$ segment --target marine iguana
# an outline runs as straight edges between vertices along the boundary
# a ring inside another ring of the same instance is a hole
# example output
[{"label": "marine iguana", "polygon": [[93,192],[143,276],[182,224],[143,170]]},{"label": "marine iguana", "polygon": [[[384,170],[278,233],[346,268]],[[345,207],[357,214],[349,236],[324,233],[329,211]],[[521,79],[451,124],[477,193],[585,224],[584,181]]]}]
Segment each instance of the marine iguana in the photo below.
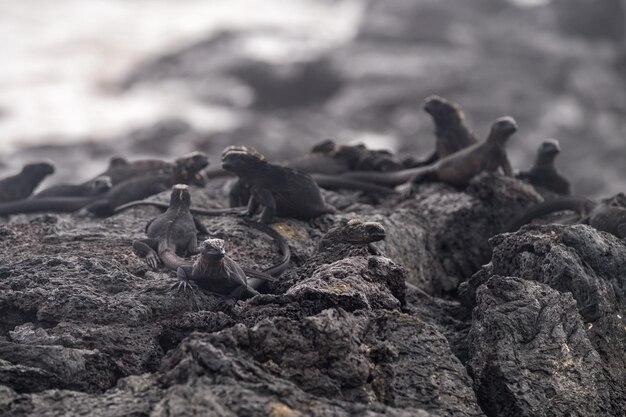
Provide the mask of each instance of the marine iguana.
[{"label": "marine iguana", "polygon": [[[186,159],[190,162],[189,167],[195,166],[194,159],[199,163],[207,160],[206,154],[198,152],[193,152],[178,159],[173,162],[169,162],[156,159],[146,159],[130,161],[122,157],[115,157],[111,158],[107,170],[95,177],[108,176],[111,180],[112,185],[114,186],[130,179],[143,176],[153,176],[174,175],[175,171],[180,169],[178,162],[182,159]],[[206,185],[206,180],[202,171],[198,171],[193,178],[189,179],[188,183],[193,185],[202,186]],[[93,182],[94,178],[85,183]]]},{"label": "marine iguana", "polygon": [[110,177],[106,176],[100,176],[81,184],[62,184],[49,187],[37,193],[31,197],[32,199],[48,197],[89,197],[101,195],[108,191],[112,188],[112,183]]},{"label": "marine iguana", "polygon": [[145,231],[148,238],[139,240],[133,242],[133,248],[136,254],[144,259],[151,268],[156,269],[161,261],[167,268],[175,270],[186,262],[179,256],[198,254],[197,241],[198,232],[208,235],[208,231],[189,211],[191,199],[188,186],[183,184],[176,184],[172,189],[169,207],[167,211],[153,219],[146,225]]},{"label": "marine iguana", "polygon": [[402,169],[403,165],[392,152],[382,149],[370,149],[361,143],[351,145],[337,144],[333,139],[327,139],[313,146],[308,154],[300,158],[285,162],[283,165],[296,169],[310,173],[316,173],[332,175],[352,170],[374,171],[385,172],[394,171]]},{"label": "marine iguana", "polygon": [[328,213],[332,213],[336,211],[325,202],[315,181],[307,174],[288,168],[268,163],[264,157],[257,152],[247,148],[230,146],[224,151],[222,157],[222,167],[226,170],[235,173],[243,184],[249,186],[251,193],[247,208],[247,215],[253,216],[259,207],[262,209],[260,219],[264,223],[271,223],[276,215],[306,220]]},{"label": "marine iguana", "polygon": [[412,162],[405,162],[405,166],[412,168],[421,166],[430,165],[443,158],[469,146],[478,143],[478,140],[466,123],[464,114],[459,105],[436,95],[433,95],[426,98],[423,107],[424,111],[431,115],[435,125],[436,147],[434,151],[424,160]]},{"label": "marine iguana", "polygon": [[0,215],[4,215],[20,213],[49,212],[73,212],[84,208],[88,212],[98,216],[109,216],[113,214],[116,207],[121,206],[131,201],[140,200],[169,189],[176,183],[187,184],[196,180],[198,173],[208,165],[208,159],[205,154],[195,153],[185,157],[175,160],[175,167],[171,172],[158,175],[139,176],[120,183],[101,196],[89,197],[50,197],[0,204]]},{"label": "marine iguana", "polygon": [[626,195],[621,192],[611,197],[602,200],[598,203],[583,197],[575,196],[560,197],[553,200],[538,204],[526,210],[506,227],[502,232],[512,232],[517,230],[522,226],[529,223],[538,217],[561,211],[573,211],[578,213],[581,218],[578,222],[580,224],[587,224],[598,230],[610,233],[620,238],[626,238]]},{"label": "marine iguana", "polygon": [[352,220],[342,222],[338,225],[328,230],[318,243],[314,254],[303,265],[298,268],[298,276],[310,276],[320,264],[328,264],[348,257],[359,256],[381,255],[380,251],[372,244],[385,239],[386,235],[383,225],[377,222],[367,222],[360,219],[350,219]]},{"label": "marine iguana", "polygon": [[45,177],[54,173],[54,167],[49,163],[45,162],[26,164],[19,174],[5,178],[0,181],[0,203],[16,201],[28,198]]},{"label": "marine iguana", "polygon": [[[376,259],[382,254],[372,243],[385,239],[385,229],[381,223],[356,219],[351,219],[332,228],[322,237],[318,244],[317,251],[294,271],[289,271],[286,276],[275,288],[280,292],[286,292],[304,277],[310,277],[323,265],[327,265],[346,258],[357,257],[364,257],[368,259],[368,266],[375,269],[380,262]],[[405,305],[405,285],[404,278],[387,276],[387,284],[393,295],[400,301],[401,305]]]},{"label": "marine iguana", "polygon": [[194,282],[199,288],[225,297],[227,302],[235,302],[243,298],[252,297],[260,293],[248,285],[246,275],[241,267],[233,260],[224,254],[224,241],[220,239],[208,239],[203,242],[203,246],[200,255],[193,265],[182,266],[177,269],[178,282],[173,284],[171,288],[180,291],[194,290],[190,281]]},{"label": "marine iguana", "polygon": [[558,173],[555,166],[555,158],[560,152],[559,142],[555,139],[545,139],[538,149],[536,158],[532,167],[529,171],[523,171],[517,174],[516,178],[526,181],[535,186],[540,187],[558,194],[567,195],[571,195],[571,188],[568,180]]},{"label": "marine iguana", "polygon": [[[279,165],[286,166],[311,174],[316,173],[329,175],[333,175],[345,172],[349,170],[349,162],[343,158],[335,158],[335,152],[338,146],[332,139],[326,139],[321,142],[314,145],[308,153],[296,158],[280,162]],[[235,176],[235,174],[220,168],[211,169],[206,171],[206,176],[210,179]]]},{"label": "marine iguana", "polygon": [[384,227],[379,222],[365,222],[359,219],[351,219],[346,223],[332,228],[322,237],[317,246],[317,253],[333,250],[338,245],[348,244],[349,245],[367,245],[371,254],[379,254],[377,249],[372,246],[371,243],[384,240],[386,236]]},{"label": "marine iguana", "polygon": [[507,141],[517,130],[517,125],[513,117],[503,117],[496,120],[492,125],[489,135],[485,141],[472,145],[453,154],[447,156],[430,166],[413,168],[390,173],[360,172],[356,171],[344,174],[341,177],[363,181],[367,181],[389,186],[396,186],[407,182],[418,183],[424,181],[439,181],[458,186],[466,186],[471,178],[483,171],[494,172],[501,166],[506,176],[512,176],[513,172],[504,147]]}]

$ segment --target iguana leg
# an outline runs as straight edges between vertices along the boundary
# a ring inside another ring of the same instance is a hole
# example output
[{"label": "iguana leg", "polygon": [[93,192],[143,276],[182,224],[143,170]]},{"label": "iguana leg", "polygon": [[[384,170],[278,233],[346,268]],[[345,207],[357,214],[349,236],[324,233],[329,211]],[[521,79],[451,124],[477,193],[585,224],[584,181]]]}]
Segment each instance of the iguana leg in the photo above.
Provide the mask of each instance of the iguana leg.
[{"label": "iguana leg", "polygon": [[144,258],[149,267],[156,270],[160,262],[160,258],[158,256],[156,251],[158,247],[158,239],[141,239],[133,242],[133,247],[134,251],[139,257]]},{"label": "iguana leg", "polygon": [[260,205],[262,206],[262,210],[260,220],[263,223],[268,224],[272,222],[274,217],[276,213],[276,202],[270,190],[266,189],[262,189],[257,193]]},{"label": "iguana leg", "polygon": [[217,304],[215,309],[226,313],[230,312],[236,303],[239,298],[235,299],[236,298],[230,298],[232,293],[226,296],[222,296],[222,298]]},{"label": "iguana leg", "polygon": [[368,252],[376,256],[383,256],[383,255],[380,249],[379,249],[372,243],[368,243]]},{"label": "iguana leg", "polygon": [[244,205],[249,199],[251,194],[248,186],[247,186],[240,180],[236,180],[232,185],[229,192],[229,201],[230,207],[236,207]]},{"label": "iguana leg", "polygon": [[192,291],[190,292],[195,293],[194,287],[189,277],[191,276],[192,267],[188,267],[178,267],[177,272],[178,281],[172,285],[171,285],[170,289],[172,290],[176,289],[178,293],[182,290],[183,292]]},{"label": "iguana leg", "polygon": [[502,152],[500,158],[501,156],[501,161],[500,165],[503,171],[505,176],[512,177],[513,177],[513,171],[509,160],[505,152]]},{"label": "iguana leg", "polygon": [[243,292],[240,298],[247,299],[260,294],[257,290],[254,289],[249,286],[245,286],[247,287],[243,288]]},{"label": "iguana leg", "polygon": [[151,219],[146,225],[144,229],[144,232],[147,233],[148,229],[152,223],[153,223],[156,218],[156,217],[152,219]]},{"label": "iguana leg", "polygon": [[232,300],[233,305],[239,300],[243,299],[247,299],[260,294],[259,292],[245,284],[242,284],[236,288],[227,295],[225,297],[226,300]]},{"label": "iguana leg", "polygon": [[435,181],[437,180],[437,171],[431,167],[428,167],[421,170],[413,176],[409,182],[402,185],[397,188],[401,194],[403,198],[408,198],[413,196],[415,189],[415,184],[419,184],[424,182]]},{"label": "iguana leg", "polygon": [[396,187],[396,189],[400,194],[402,198],[410,198],[413,194],[413,187],[411,182],[409,182]]},{"label": "iguana leg", "polygon": [[199,247],[198,246],[197,237],[196,235],[192,235],[189,239],[186,250],[189,255],[196,255],[200,253],[201,251]]},{"label": "iguana leg", "polygon": [[247,216],[251,217],[255,214],[258,209],[259,205],[259,201],[256,199],[254,195],[251,195],[249,199],[246,211]]},{"label": "iguana leg", "polygon": [[204,236],[209,236],[209,234],[210,234],[208,230],[200,221],[197,217],[193,216],[193,218],[194,224],[197,230],[199,235]]},{"label": "iguana leg", "polygon": [[256,290],[249,288],[247,285],[243,284],[238,286],[232,291],[226,295],[222,295],[222,300],[216,305],[216,309],[227,313],[231,311],[237,301],[245,298],[246,299],[259,294]]}]

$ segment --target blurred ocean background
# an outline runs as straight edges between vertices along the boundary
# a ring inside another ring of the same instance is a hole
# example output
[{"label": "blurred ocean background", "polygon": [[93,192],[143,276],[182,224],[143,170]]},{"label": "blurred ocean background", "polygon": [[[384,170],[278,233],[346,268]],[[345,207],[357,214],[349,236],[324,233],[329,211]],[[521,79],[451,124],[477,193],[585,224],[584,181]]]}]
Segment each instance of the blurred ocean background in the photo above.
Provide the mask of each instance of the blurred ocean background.
[{"label": "blurred ocean background", "polygon": [[44,158],[53,160],[59,169],[45,184],[84,178],[103,170],[111,155],[175,157],[194,149],[208,151],[216,162],[222,148],[229,144],[251,144],[275,160],[305,152],[314,143],[331,136],[344,143],[364,142],[371,146],[420,155],[428,153],[434,143],[432,121],[421,108],[423,98],[436,93],[460,103],[476,133],[483,138],[493,120],[505,114],[516,118],[521,129],[510,142],[511,158],[516,169],[528,168],[541,141],[549,136],[559,139],[563,150],[556,164],[573,181],[575,193],[596,197],[626,190],[626,2],[619,0],[517,0],[291,0],[285,3],[269,0],[57,0],[0,0],[0,34],[4,40],[0,70],[0,176],[15,172],[23,163]]}]

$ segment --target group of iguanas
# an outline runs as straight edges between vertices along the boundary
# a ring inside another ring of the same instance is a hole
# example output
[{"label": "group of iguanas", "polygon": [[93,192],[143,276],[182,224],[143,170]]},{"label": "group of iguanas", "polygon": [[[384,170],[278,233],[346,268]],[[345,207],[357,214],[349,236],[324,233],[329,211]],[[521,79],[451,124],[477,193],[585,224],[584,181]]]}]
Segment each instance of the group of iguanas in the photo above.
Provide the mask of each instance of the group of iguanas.
[{"label": "group of iguanas", "polygon": [[[430,156],[422,160],[407,158],[402,161],[390,152],[371,150],[362,145],[339,145],[330,139],[319,143],[304,157],[278,164],[269,163],[264,156],[250,148],[230,146],[222,154],[221,169],[208,170],[208,155],[196,152],[171,162],[156,160],[129,161],[123,158],[113,158],[105,172],[81,184],[53,186],[29,197],[43,179],[54,172],[54,167],[46,162],[26,165],[20,174],[0,181],[0,215],[40,212],[70,212],[82,210],[97,216],[109,216],[138,205],[151,205],[167,210],[146,225],[147,238],[133,242],[134,251],[152,268],[163,266],[176,272],[179,280],[173,287],[188,290],[193,282],[201,288],[224,295],[228,301],[253,296],[265,282],[275,280],[287,267],[290,261],[289,245],[279,233],[267,225],[277,216],[307,220],[336,210],[324,201],[319,188],[348,188],[378,195],[396,194],[400,197],[411,195],[417,184],[427,181],[438,181],[461,187],[466,186],[472,177],[481,172],[494,172],[501,168],[505,176],[514,175],[505,150],[506,141],[517,131],[517,124],[512,117],[501,117],[494,122],[486,139],[480,142],[468,126],[458,105],[436,95],[425,100],[424,110],[431,115],[435,123],[436,147]],[[504,231],[512,231],[540,216],[570,209],[581,214],[582,222],[622,238],[626,236],[626,196],[621,194],[597,203],[581,197],[570,197],[570,183],[557,172],[554,161],[560,150],[557,140],[546,140],[540,145],[533,168],[515,176],[551,193],[563,195],[528,209]],[[263,271],[242,268],[225,254],[223,240],[207,238],[199,248],[198,236],[208,236],[207,229],[192,214],[215,215],[232,214],[252,217],[259,213],[259,222],[247,220],[246,224],[268,234],[278,245],[282,254],[282,262]],[[192,207],[188,185],[203,187],[210,179],[230,175],[238,177],[230,189],[231,208],[211,209]],[[384,236],[384,229],[357,221],[332,230],[322,242],[355,238],[359,243],[371,238],[371,231],[383,230],[373,234]],[[169,189],[173,190],[169,205],[143,199]],[[184,257],[199,255],[193,263]]]}]

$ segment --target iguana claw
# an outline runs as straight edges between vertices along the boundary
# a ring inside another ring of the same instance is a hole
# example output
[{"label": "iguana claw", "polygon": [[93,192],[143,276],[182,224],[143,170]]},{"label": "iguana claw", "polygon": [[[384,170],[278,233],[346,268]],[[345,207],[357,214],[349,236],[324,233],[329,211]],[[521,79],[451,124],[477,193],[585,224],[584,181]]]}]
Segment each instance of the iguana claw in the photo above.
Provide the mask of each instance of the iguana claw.
[{"label": "iguana claw", "polygon": [[412,185],[409,181],[409,183],[407,183],[397,187],[397,191],[400,192],[402,198],[407,199],[405,198],[410,198],[414,195],[414,190]]},{"label": "iguana claw", "polygon": [[153,269],[153,270],[157,270],[158,269],[158,265],[160,261],[157,255],[153,253],[151,253],[145,257],[145,261],[149,267]]},{"label": "iguana claw", "polygon": [[181,289],[185,294],[188,290],[195,294],[195,290],[193,285],[190,281],[184,280],[180,280],[175,283],[171,285],[170,290],[177,290],[177,292],[181,292]]},{"label": "iguana claw", "polygon": [[216,304],[215,309],[219,311],[221,311],[225,313],[228,313],[232,311],[236,303],[236,301],[231,299],[223,299]]}]

